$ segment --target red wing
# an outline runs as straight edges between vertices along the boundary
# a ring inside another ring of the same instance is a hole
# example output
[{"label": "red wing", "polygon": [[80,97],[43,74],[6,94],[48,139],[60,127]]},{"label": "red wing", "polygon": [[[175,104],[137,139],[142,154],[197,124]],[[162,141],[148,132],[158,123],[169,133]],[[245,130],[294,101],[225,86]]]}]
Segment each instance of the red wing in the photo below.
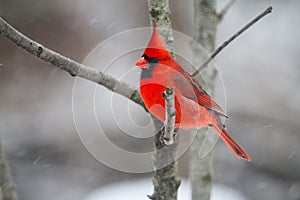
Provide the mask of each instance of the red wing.
[{"label": "red wing", "polygon": [[207,108],[211,109],[224,116],[228,118],[228,117],[221,107],[204,91],[205,93],[198,97],[198,103],[203,106]]},{"label": "red wing", "polygon": [[196,102],[200,105],[215,111],[220,114],[226,117],[228,117],[226,114],[218,104],[208,95],[197,81],[186,72],[185,71],[180,73],[180,75],[174,77],[173,81],[176,86],[181,92],[182,95]]}]

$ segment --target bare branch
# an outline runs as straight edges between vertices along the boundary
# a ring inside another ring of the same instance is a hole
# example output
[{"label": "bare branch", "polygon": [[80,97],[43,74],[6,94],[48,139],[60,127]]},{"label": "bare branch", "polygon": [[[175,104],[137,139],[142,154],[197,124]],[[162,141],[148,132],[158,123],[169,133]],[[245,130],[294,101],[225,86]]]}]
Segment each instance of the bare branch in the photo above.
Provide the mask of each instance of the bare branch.
[{"label": "bare branch", "polygon": [[266,15],[272,12],[272,8],[271,6],[266,9],[266,10],[256,17],[243,27],[240,30],[227,40],[213,52],[209,58],[194,72],[193,72],[192,76],[196,76],[200,71],[207,67],[210,62],[228,45],[229,44],[240,35],[254,24],[261,19]]},{"label": "bare branch", "polygon": [[167,87],[165,92],[163,93],[163,97],[165,100],[166,110],[166,114],[165,121],[163,129],[162,142],[167,145],[169,145],[174,144],[175,140],[175,121],[176,113],[174,99],[174,89],[171,87]]},{"label": "bare branch", "polygon": [[110,76],[103,73],[97,69],[84,65],[80,64],[75,61],[61,55],[51,50],[32,40],[21,33],[11,26],[4,20],[0,16],[0,35],[4,37],[26,51],[39,58],[40,59],[68,72],[72,76],[76,76],[92,81],[101,85],[114,92],[122,95],[128,98],[139,105],[144,106],[143,100],[141,98],[138,91],[134,89],[126,83],[120,81]]},{"label": "bare branch", "polygon": [[237,0],[230,0],[225,6],[219,13],[217,16],[219,21],[220,22],[221,22],[227,12],[236,1]]}]

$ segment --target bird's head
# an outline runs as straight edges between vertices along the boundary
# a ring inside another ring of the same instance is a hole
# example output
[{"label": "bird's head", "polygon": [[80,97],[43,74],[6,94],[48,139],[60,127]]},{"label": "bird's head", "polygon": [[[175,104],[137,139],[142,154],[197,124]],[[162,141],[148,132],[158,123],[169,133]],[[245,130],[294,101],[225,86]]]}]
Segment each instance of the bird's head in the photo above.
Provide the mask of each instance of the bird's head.
[{"label": "bird's head", "polygon": [[150,68],[149,62],[150,63],[156,63],[160,61],[161,60],[171,59],[171,56],[166,47],[158,32],[157,33],[156,25],[154,25],[153,30],[153,32],[149,42],[142,56],[135,64],[137,66],[141,68],[146,68],[146,69]]}]

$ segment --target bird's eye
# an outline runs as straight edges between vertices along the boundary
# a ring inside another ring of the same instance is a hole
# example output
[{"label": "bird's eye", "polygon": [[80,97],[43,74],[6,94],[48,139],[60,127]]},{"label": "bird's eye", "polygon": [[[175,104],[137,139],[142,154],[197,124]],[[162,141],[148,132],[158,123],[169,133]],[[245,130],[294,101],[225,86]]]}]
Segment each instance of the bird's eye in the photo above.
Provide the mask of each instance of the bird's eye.
[{"label": "bird's eye", "polygon": [[149,67],[149,63],[143,55],[135,64],[135,65],[139,67],[148,69]]},{"label": "bird's eye", "polygon": [[142,58],[148,61],[152,59],[151,58],[144,54],[143,53]]}]

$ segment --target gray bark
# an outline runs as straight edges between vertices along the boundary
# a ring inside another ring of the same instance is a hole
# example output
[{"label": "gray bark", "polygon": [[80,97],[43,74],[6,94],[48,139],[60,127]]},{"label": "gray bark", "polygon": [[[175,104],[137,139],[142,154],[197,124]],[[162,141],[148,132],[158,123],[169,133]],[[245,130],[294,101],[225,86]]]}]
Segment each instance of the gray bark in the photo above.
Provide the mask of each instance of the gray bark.
[{"label": "gray bark", "polygon": [[169,7],[169,1],[167,0],[148,0],[148,5],[150,17],[151,25],[156,24],[158,28],[158,32],[159,32],[168,49],[173,56],[173,54],[174,50],[173,45],[174,38],[173,37],[171,21],[171,15]]},{"label": "gray bark", "polygon": [[[155,139],[154,146],[155,154],[153,158],[154,168],[154,176],[153,181],[154,191],[152,195],[147,197],[153,200],[177,200],[177,191],[180,185],[180,181],[178,175],[178,165],[175,159],[176,157],[177,141],[173,145],[165,146],[161,143],[160,138],[162,134],[162,131],[160,131],[155,135]],[[172,33],[170,13],[169,4],[169,0],[148,0],[149,11],[150,15],[150,20],[152,24],[156,24],[158,28],[158,32],[164,41],[169,51],[173,56],[173,37]],[[156,129],[160,129],[163,125],[158,120],[153,117],[155,123]],[[173,161],[171,164],[163,168],[160,166],[169,161]],[[163,148],[165,149],[159,152]]]},{"label": "gray bark", "polygon": [[16,191],[15,186],[12,179],[10,170],[7,159],[6,160],[4,149],[3,151],[1,140],[0,142],[0,189],[1,187],[0,198],[2,200],[18,200],[18,197]]},{"label": "gray bark", "polygon": [[[199,157],[199,153],[201,146],[205,144],[203,151],[209,151],[209,148],[214,145],[208,143],[215,140],[208,137],[215,137],[215,133],[211,130],[206,128],[201,128],[198,132],[190,148],[190,160],[189,177],[191,182],[192,192],[192,200],[209,200],[211,191],[213,167],[212,166],[212,156],[211,152],[203,158]],[[203,52],[197,44],[192,44],[194,56],[193,65],[198,66],[200,65],[205,61],[209,54],[210,54],[214,51],[215,45],[216,30],[218,22],[216,11],[216,0],[194,0],[194,21],[195,31],[194,40],[198,42],[207,52]],[[213,94],[215,81],[217,72],[213,66],[209,66],[209,67],[202,71],[201,74],[205,78],[207,86],[206,89],[211,95]],[[197,76],[198,81],[204,86],[205,86],[203,79],[199,76]]]},{"label": "gray bark", "polygon": [[164,144],[169,145],[170,145],[174,144],[175,140],[175,124],[176,112],[174,100],[174,90],[172,87],[168,87],[164,93],[163,92],[163,97],[165,100],[166,110],[164,127],[162,141],[163,139]]}]

